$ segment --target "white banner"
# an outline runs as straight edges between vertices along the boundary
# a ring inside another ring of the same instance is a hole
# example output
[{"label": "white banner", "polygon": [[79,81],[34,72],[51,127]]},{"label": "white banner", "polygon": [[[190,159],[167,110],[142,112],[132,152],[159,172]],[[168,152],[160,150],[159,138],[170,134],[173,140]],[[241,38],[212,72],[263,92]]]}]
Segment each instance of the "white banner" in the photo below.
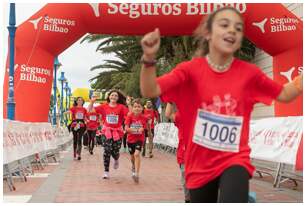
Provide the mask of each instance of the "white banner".
[{"label": "white banner", "polygon": [[154,143],[162,144],[177,148],[178,142],[178,130],[176,126],[172,123],[160,123],[155,126],[154,135],[154,140],[153,138]]},{"label": "white banner", "polygon": [[39,123],[25,122],[13,121],[4,119],[3,124],[3,154],[4,158],[3,161],[3,165],[8,163],[40,152],[45,151],[52,149],[56,149],[58,145],[69,141],[69,135],[63,131],[60,131],[65,128],[57,129],[52,128],[51,123]]},{"label": "white banner", "polygon": [[[295,165],[296,163],[296,156],[298,148],[300,143],[303,130],[302,125],[303,127],[302,117],[275,117],[258,120],[251,121],[250,130],[250,136],[249,143],[252,150],[251,155],[252,158]],[[162,144],[177,148],[178,142],[178,130],[173,123],[161,123],[155,126],[155,130],[154,143]]]},{"label": "white banner", "polygon": [[301,139],[303,131],[303,117],[275,117],[273,118],[267,118],[259,120],[252,121],[250,127],[250,134],[249,143],[252,150],[251,153],[251,157],[258,159],[295,165],[296,161],[296,156],[297,152]]}]

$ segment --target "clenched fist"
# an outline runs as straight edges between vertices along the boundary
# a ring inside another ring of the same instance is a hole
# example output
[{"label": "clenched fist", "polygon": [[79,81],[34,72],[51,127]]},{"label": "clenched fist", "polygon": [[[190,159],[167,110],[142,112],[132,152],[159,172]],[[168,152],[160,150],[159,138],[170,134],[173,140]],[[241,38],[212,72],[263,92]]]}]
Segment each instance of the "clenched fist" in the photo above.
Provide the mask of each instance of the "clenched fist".
[{"label": "clenched fist", "polygon": [[148,32],[150,33],[145,34],[141,41],[141,45],[143,50],[143,58],[147,61],[154,60],[159,49],[160,45],[160,32],[158,28],[157,28],[152,32]]}]

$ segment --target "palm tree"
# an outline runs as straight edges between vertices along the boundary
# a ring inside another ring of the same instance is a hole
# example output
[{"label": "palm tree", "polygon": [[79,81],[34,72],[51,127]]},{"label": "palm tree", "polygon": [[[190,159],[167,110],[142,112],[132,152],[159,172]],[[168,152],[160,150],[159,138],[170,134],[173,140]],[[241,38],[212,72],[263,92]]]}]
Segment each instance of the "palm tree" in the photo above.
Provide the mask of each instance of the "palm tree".
[{"label": "palm tree", "polygon": [[[82,39],[81,43],[85,41],[90,43],[95,42],[99,42],[96,51],[102,54],[113,54],[116,58],[115,60],[111,59],[106,60],[103,64],[92,67],[91,70],[98,69],[102,71],[96,76],[90,80],[92,83],[92,88],[97,89],[108,89],[118,87],[123,90],[128,94],[135,93],[137,97],[140,95],[139,86],[139,70],[141,66],[139,60],[142,54],[142,50],[140,44],[141,37],[137,36],[117,36],[94,34],[89,34]],[[191,59],[196,48],[196,43],[191,36],[178,36],[174,37],[163,37],[161,40],[161,46],[157,56],[159,60],[159,66],[158,75],[169,72],[177,63]],[[246,61],[250,61],[254,58],[255,52],[255,45],[246,39],[244,39],[240,50],[236,52],[235,56]]]}]

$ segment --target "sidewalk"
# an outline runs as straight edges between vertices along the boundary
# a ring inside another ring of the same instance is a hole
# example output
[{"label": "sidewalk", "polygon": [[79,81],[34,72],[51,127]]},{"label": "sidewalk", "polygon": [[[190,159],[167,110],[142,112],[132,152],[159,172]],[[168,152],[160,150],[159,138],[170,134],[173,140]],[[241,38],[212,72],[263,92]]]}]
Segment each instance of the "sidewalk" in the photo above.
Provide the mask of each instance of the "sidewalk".
[{"label": "sidewalk", "polygon": [[[73,161],[71,151],[62,154],[61,164],[57,165],[51,165],[43,170],[39,171],[41,177],[29,177],[26,183],[19,180],[15,180],[17,190],[12,192],[8,190],[6,184],[4,184],[4,202],[81,202],[83,203],[90,202],[184,202],[184,197],[180,182],[180,175],[175,156],[159,151],[155,149],[153,158],[142,158],[139,184],[135,184],[131,177],[131,167],[128,153],[121,153],[120,162],[120,166],[118,170],[113,170],[113,160],[111,163],[109,180],[102,179],[103,172],[102,157],[102,147],[96,147],[94,151],[94,155],[90,155],[87,150],[82,150],[82,161]],[[264,180],[255,177],[251,181],[250,190],[257,193],[257,202],[302,202],[303,188],[296,190],[286,188],[274,189],[271,182],[264,177]]]}]

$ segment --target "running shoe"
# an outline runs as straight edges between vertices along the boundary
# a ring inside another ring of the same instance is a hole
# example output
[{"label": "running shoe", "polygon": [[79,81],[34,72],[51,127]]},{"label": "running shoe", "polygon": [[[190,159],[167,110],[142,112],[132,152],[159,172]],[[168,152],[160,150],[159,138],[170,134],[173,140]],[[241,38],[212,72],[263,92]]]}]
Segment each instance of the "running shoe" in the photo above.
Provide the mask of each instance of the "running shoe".
[{"label": "running shoe", "polygon": [[135,173],[135,176],[132,176],[133,179],[135,183],[139,183],[139,175],[138,177]]},{"label": "running shoe", "polygon": [[105,170],[103,177],[103,179],[109,179],[109,172],[106,172]]},{"label": "running shoe", "polygon": [[115,160],[114,163],[113,167],[114,169],[118,169],[119,167],[119,160]]}]

